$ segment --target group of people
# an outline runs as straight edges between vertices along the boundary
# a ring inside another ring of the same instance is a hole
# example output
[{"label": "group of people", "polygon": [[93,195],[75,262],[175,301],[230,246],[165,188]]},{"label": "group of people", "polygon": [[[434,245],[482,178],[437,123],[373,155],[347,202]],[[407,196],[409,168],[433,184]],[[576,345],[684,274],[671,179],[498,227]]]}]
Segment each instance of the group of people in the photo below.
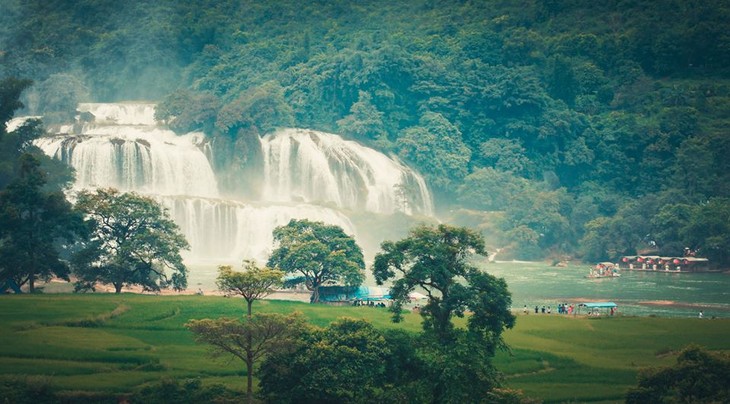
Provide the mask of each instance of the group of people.
[{"label": "group of people", "polygon": [[380,307],[386,307],[385,303],[381,301],[377,302],[377,303],[371,300],[367,301],[365,301],[362,299],[357,299],[353,300],[353,306],[359,306]]},{"label": "group of people", "polygon": [[[573,304],[568,305],[567,303],[558,304],[557,309],[558,314],[569,314],[567,315],[573,314],[574,308]],[[551,314],[552,310],[551,306],[547,306],[543,305],[542,307],[536,305],[534,308],[534,313],[536,314],[540,313],[545,314]],[[529,314],[529,310],[526,304],[523,309],[523,314]]]}]

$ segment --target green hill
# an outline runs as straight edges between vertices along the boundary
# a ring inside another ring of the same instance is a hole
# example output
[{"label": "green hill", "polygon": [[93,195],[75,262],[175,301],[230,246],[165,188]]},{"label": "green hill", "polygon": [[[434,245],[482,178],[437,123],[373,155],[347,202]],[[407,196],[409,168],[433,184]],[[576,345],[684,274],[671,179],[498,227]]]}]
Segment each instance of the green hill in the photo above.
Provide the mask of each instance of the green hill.
[{"label": "green hill", "polygon": [[70,119],[77,101],[162,100],[158,115],[176,130],[204,129],[226,151],[234,144],[245,154],[247,140],[282,126],[297,126],[335,132],[399,156],[424,173],[446,220],[474,224],[489,233],[492,244],[521,259],[568,255],[599,261],[650,248],[664,255],[679,255],[685,246],[699,251],[721,267],[730,264],[727,220],[716,220],[730,215],[728,115],[730,111],[729,47],[730,2],[723,0],[512,1],[281,1],[91,1],[8,0],[0,19],[0,76],[30,77],[37,84],[25,98],[29,113],[45,115],[48,122]]}]

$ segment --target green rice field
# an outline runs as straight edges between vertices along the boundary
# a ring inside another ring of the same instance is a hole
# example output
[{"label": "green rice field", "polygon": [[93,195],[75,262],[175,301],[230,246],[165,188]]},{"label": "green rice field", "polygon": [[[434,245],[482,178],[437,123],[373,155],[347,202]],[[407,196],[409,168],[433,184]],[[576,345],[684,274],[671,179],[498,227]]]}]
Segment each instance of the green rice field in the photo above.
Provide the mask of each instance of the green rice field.
[{"label": "green rice field", "polygon": [[[191,319],[241,316],[245,310],[243,299],[191,295],[165,296],[126,294],[42,294],[0,296],[0,380],[18,377],[39,377],[61,390],[82,392],[123,393],[168,378],[199,378],[205,384],[221,383],[232,389],[243,390],[245,381],[242,364],[235,361],[213,360],[206,354],[206,347],[195,344],[190,333],[182,326]],[[550,402],[621,402],[627,389],[635,385],[637,372],[641,367],[673,364],[678,350],[691,343],[713,350],[730,351],[730,319],[714,319],[619,316],[594,318],[575,316],[520,314],[516,326],[504,335],[512,351],[498,354],[495,364],[505,374],[507,387],[521,390],[527,396]],[[415,331],[420,330],[420,317],[409,313],[403,323],[393,324],[387,311],[383,308],[315,305],[291,301],[266,300],[256,302],[253,309],[260,312],[281,312],[301,311],[312,323],[322,326],[339,317],[364,318],[379,327],[400,327]]]}]

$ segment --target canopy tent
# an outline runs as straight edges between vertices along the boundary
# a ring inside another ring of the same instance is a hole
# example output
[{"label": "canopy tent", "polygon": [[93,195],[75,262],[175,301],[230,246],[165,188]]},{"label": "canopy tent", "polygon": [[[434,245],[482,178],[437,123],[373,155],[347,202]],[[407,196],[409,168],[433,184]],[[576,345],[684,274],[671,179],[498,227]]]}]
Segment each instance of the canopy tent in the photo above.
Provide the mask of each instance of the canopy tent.
[{"label": "canopy tent", "polygon": [[342,302],[354,300],[371,301],[378,301],[390,299],[389,289],[381,287],[364,286],[356,287],[332,286],[323,286],[319,288],[320,297],[320,301],[325,302]]},{"label": "canopy tent", "polygon": [[613,308],[617,307],[617,304],[613,302],[590,302],[586,303],[582,303],[578,306],[583,306],[587,308]]},{"label": "canopy tent", "polygon": [[579,314],[581,308],[583,307],[589,310],[587,315],[600,315],[601,310],[605,309],[607,313],[614,314],[618,307],[617,303],[611,302],[587,302],[585,303],[579,303],[577,306],[576,314]]}]

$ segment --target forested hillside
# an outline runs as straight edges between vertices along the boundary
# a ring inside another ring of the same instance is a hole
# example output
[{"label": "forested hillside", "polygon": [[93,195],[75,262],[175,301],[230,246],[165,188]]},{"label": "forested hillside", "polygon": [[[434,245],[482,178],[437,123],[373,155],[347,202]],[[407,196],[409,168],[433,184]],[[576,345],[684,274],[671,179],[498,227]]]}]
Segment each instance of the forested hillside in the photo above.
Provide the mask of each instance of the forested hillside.
[{"label": "forested hillside", "polygon": [[442,219],[483,229],[491,246],[514,258],[579,257],[588,260],[604,260],[646,249],[673,256],[688,247],[724,266],[730,263],[730,57],[730,0],[687,0],[379,1],[137,0],[2,0],[0,19],[0,77],[30,78],[36,83],[26,94],[27,113],[45,115],[47,123],[69,119],[77,102],[144,99],[162,102],[156,114],[178,132],[201,128],[219,143],[233,144],[243,157],[251,139],[279,127],[301,127],[333,132],[396,155],[419,170],[435,192]]}]

